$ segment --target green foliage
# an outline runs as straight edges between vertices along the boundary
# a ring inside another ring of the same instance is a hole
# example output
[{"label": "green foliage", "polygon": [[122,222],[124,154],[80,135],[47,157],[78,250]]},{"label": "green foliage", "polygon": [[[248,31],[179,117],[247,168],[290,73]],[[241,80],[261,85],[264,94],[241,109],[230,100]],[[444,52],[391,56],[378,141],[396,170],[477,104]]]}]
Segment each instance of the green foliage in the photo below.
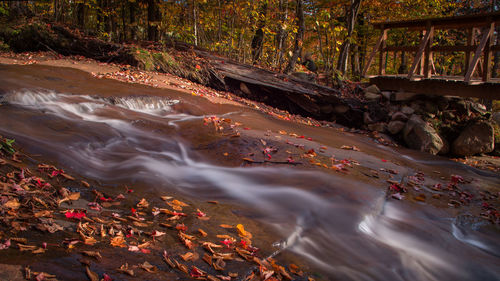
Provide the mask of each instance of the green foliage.
[{"label": "green foliage", "polygon": [[9,15],[9,11],[1,6],[0,7],[0,17],[3,16],[7,16]]},{"label": "green foliage", "polygon": [[13,147],[13,143],[16,141],[13,139],[2,138],[4,139],[0,140],[0,150],[12,154],[16,152],[14,148]]}]

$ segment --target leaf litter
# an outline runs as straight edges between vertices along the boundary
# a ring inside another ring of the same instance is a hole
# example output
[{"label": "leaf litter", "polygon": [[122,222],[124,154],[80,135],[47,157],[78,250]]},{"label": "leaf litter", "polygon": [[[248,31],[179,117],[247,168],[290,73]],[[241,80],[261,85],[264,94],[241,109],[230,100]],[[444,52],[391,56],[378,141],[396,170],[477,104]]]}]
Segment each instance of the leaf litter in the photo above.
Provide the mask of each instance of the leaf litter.
[{"label": "leaf litter", "polygon": [[[109,259],[106,253],[112,249],[122,249],[131,254],[143,255],[147,259],[156,255],[163,256],[164,261],[177,275],[200,280],[233,280],[239,278],[250,280],[278,280],[289,279],[286,267],[276,265],[272,260],[260,256],[258,248],[253,246],[251,233],[241,224],[235,221],[220,224],[220,233],[208,233],[199,226],[215,229],[206,212],[171,196],[160,196],[167,208],[155,207],[143,197],[132,207],[127,207],[116,200],[125,200],[133,190],[126,186],[126,195],[121,194],[113,196],[95,190],[91,184],[83,180],[79,180],[54,166],[40,163],[35,169],[22,168],[8,155],[0,154],[1,163],[0,168],[0,218],[2,225],[0,232],[0,251],[8,251],[12,248],[22,254],[31,254],[42,255],[61,246],[69,251],[77,251],[81,256],[82,272],[90,280],[120,280],[119,274],[136,276],[136,269],[140,269],[147,274],[156,274],[163,271],[162,267],[148,260],[130,265],[127,261],[120,266],[105,273],[95,269],[90,260],[100,263]],[[46,238],[59,232],[58,237],[62,237],[58,244],[33,241],[29,232],[33,229],[39,230]],[[28,280],[57,280],[57,276],[42,272],[35,272],[26,266],[25,273]],[[169,245],[173,249],[168,251],[163,249],[164,241],[175,241],[169,237],[177,237],[178,245]],[[265,154],[273,154],[275,149],[270,147],[263,150]],[[86,194],[95,195],[94,200],[87,203],[84,198],[89,198]],[[70,206],[83,200],[84,204],[78,204],[78,209]],[[16,160],[23,161],[22,155],[16,155]],[[15,237],[15,233],[24,234],[25,237]],[[234,271],[235,266],[241,270],[239,274]],[[106,208],[113,208],[113,212],[105,211]],[[224,124],[230,124],[229,120],[223,120]],[[217,205],[218,201],[208,201]],[[189,251],[181,251],[181,246]],[[160,231],[156,226],[165,228]],[[231,272],[225,268],[233,268]]]}]

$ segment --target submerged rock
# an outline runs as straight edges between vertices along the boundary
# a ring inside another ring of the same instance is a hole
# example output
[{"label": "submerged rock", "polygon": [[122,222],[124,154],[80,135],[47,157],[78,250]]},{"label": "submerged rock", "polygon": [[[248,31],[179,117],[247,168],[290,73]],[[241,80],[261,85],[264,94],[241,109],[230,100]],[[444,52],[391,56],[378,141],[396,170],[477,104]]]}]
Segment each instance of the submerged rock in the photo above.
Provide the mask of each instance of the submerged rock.
[{"label": "submerged rock", "polygon": [[441,151],[444,144],[441,138],[434,128],[424,121],[417,115],[413,115],[406,124],[403,131],[403,138],[406,143],[410,148],[430,153],[434,155]]},{"label": "submerged rock", "polygon": [[492,152],[494,149],[494,130],[493,125],[486,121],[479,121],[466,127],[461,133],[457,139],[453,142],[452,147],[452,151],[455,155],[462,156],[470,156],[475,154]]}]

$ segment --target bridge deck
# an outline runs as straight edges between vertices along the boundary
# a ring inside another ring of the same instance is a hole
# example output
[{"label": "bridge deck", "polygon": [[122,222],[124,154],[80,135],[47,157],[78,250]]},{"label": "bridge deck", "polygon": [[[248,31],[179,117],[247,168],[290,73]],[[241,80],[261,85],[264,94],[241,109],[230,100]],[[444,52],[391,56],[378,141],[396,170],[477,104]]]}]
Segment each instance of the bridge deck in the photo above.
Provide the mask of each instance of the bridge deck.
[{"label": "bridge deck", "polygon": [[463,76],[433,76],[429,78],[425,78],[421,76],[414,77],[410,80],[407,75],[385,75],[381,76],[370,76],[370,84],[375,84],[382,90],[413,92],[419,94],[449,95],[453,96],[470,97],[495,100],[500,100],[500,78],[492,78],[487,82],[483,82],[480,78],[472,79],[469,83],[465,82]]}]

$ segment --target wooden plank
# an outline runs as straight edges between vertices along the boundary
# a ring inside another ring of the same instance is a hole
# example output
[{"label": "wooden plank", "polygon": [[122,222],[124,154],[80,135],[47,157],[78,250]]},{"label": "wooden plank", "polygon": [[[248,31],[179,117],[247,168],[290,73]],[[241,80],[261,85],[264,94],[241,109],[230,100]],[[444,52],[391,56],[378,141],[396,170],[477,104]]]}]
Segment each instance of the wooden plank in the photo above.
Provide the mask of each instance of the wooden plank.
[{"label": "wooden plank", "polygon": [[473,84],[466,83],[461,81],[446,79],[435,79],[437,78],[414,80],[409,80],[405,77],[383,76],[378,76],[370,79],[370,84],[375,84],[383,91],[399,91],[403,90],[409,92],[420,94],[435,95],[446,95],[466,97],[472,97],[486,99],[496,100],[500,99],[500,83],[488,83],[480,82]]},{"label": "wooden plank", "polygon": [[387,31],[388,30],[384,29],[381,34],[381,35],[377,41],[377,42],[368,59],[366,62],[365,66],[362,73],[362,76],[365,77],[369,68],[370,67],[377,52],[380,48],[382,44],[382,42],[386,40],[387,36]]},{"label": "wooden plank", "polygon": [[490,61],[491,55],[491,47],[493,39],[493,32],[495,28],[495,23],[492,22],[490,28],[490,34],[487,40],[484,52],[483,69],[482,81],[486,82],[490,80],[491,76],[491,65]]},{"label": "wooden plank", "polygon": [[432,58],[432,52],[430,47],[432,46],[434,33],[434,27],[432,27],[430,22],[428,22],[428,29],[429,37],[428,41],[425,46],[424,61],[424,72],[423,74],[425,78],[429,78],[431,76],[431,72],[430,61]]},{"label": "wooden plank", "polygon": [[[470,52],[474,52],[478,46],[479,45],[475,45],[465,46],[460,45],[456,46],[432,46],[431,49],[432,52],[466,52],[464,53]],[[406,52],[417,52],[419,48],[418,46],[395,46],[391,45],[393,46],[386,46],[384,50],[384,51],[393,52],[405,51]],[[493,52],[498,51],[500,51],[500,45],[493,45],[492,44],[491,49]],[[470,62],[470,56],[469,58],[469,64]]]},{"label": "wooden plank", "polygon": [[422,39],[420,43],[418,52],[416,54],[408,75],[408,79],[412,79],[413,76],[417,68],[417,67],[421,60],[426,47],[432,34],[433,34],[433,27],[431,26],[426,32]]},{"label": "wooden plank", "polygon": [[486,13],[478,15],[469,15],[449,17],[433,18],[423,19],[419,19],[402,21],[382,22],[373,24],[374,28],[378,29],[382,29],[382,24],[385,29],[400,28],[408,28],[412,30],[425,30],[427,22],[431,22],[435,29],[451,29],[473,27],[488,27],[491,22],[498,24],[500,24],[500,12],[494,12],[492,13]]},{"label": "wooden plank", "polygon": [[[494,28],[494,23],[492,23],[488,29],[484,30],[483,29],[483,33],[480,44],[478,46],[475,52],[474,57],[468,68],[464,81],[468,83],[469,82],[471,81],[471,78],[476,68],[482,53],[484,50],[487,43],[491,41],[488,39],[492,36]],[[483,73],[485,72],[483,69]]]},{"label": "wooden plank", "polygon": [[385,75],[385,59],[386,59],[384,55],[386,53],[382,50],[386,47],[386,42],[387,36],[384,36],[384,37],[381,43],[380,49],[381,49],[379,53],[379,75]]}]

